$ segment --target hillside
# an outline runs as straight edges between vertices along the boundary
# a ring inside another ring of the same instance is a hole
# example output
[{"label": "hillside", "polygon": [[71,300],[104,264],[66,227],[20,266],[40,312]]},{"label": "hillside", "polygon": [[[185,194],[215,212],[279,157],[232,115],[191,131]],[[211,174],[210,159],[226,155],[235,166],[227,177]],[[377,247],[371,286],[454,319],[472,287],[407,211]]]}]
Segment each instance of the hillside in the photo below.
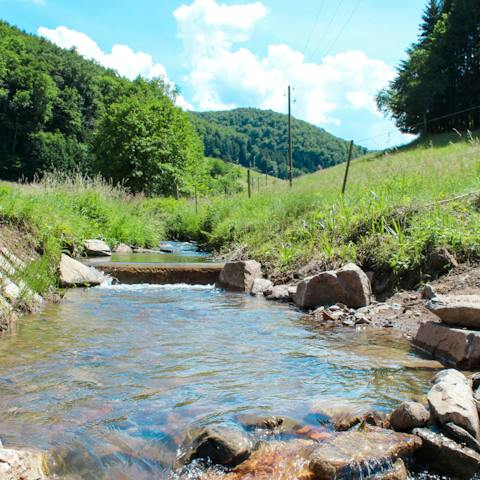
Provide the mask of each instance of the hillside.
[{"label": "hillside", "polygon": [[[259,170],[281,178],[288,178],[287,163],[287,116],[279,113],[251,108],[242,108],[229,111],[209,112],[192,112],[190,115],[195,127],[203,140],[206,155],[247,166],[250,164]],[[332,135],[322,129],[300,120],[293,118],[292,124],[294,176],[298,176],[332,166],[346,161],[348,154],[348,142]],[[354,158],[366,153],[366,149],[355,145]]]},{"label": "hillside", "polygon": [[241,252],[246,257],[258,259],[270,267],[271,271],[288,272],[316,259],[324,267],[332,267],[347,261],[355,261],[368,270],[385,271],[413,282],[429,276],[429,261],[436,248],[445,247],[461,261],[477,261],[480,257],[480,213],[479,209],[480,153],[480,141],[476,135],[466,134],[462,139],[455,134],[430,137],[399,152],[386,155],[372,154],[353,160],[345,199],[340,194],[345,167],[341,165],[298,178],[291,189],[284,183],[255,194],[250,200],[244,195],[218,199],[202,205],[198,215],[191,215],[191,207],[187,204],[177,204],[175,218],[170,234],[186,238],[192,236],[216,249]]}]

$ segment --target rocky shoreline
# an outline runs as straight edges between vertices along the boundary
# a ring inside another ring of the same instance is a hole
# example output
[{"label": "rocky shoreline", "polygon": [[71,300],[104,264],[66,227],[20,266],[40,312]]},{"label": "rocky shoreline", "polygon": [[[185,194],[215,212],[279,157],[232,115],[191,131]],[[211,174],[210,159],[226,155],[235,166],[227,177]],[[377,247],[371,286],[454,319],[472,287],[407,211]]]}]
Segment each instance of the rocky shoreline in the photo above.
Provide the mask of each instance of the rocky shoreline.
[{"label": "rocky shoreline", "polygon": [[[323,480],[346,478],[401,480],[408,479],[408,471],[428,471],[456,478],[471,478],[480,472],[480,378],[478,374],[469,377],[454,369],[440,372],[433,379],[426,403],[405,402],[388,414],[373,411],[363,412],[329,406],[313,407],[308,417],[315,418],[317,423],[302,424],[285,417],[241,416],[235,426],[214,425],[186,434],[178,457],[176,478],[211,480],[222,478],[229,480],[282,478],[286,479]],[[454,271],[449,277],[443,277],[418,291],[400,292],[384,303],[375,301],[372,290],[372,277],[352,263],[334,271],[312,273],[307,267],[289,284],[276,284],[263,276],[261,263],[248,261],[227,262],[219,274],[216,287],[263,297],[270,301],[290,302],[305,311],[306,318],[322,328],[342,327],[351,328],[392,328],[400,330],[406,337],[444,362],[475,368],[480,364],[480,344],[470,342],[457,357],[444,349],[427,348],[440,337],[431,334],[431,329],[446,329],[458,336],[458,331],[480,327],[480,301],[472,297],[480,291],[480,269]],[[45,457],[42,453],[0,449],[0,479],[40,480],[48,477]],[[20,280],[16,285],[12,280],[16,270],[25,268],[25,262],[3,247],[0,251],[0,267],[3,271],[2,298],[7,300],[10,314],[14,316],[19,307],[8,301],[28,298],[31,305],[41,306],[45,300],[29,291]],[[59,281],[63,288],[100,285],[107,276],[63,253],[59,267]],[[87,240],[84,251],[90,256],[98,257],[111,255],[110,247],[100,240]],[[459,287],[470,296],[459,299],[451,296]],[[132,253],[132,247],[119,245],[119,252]]]}]

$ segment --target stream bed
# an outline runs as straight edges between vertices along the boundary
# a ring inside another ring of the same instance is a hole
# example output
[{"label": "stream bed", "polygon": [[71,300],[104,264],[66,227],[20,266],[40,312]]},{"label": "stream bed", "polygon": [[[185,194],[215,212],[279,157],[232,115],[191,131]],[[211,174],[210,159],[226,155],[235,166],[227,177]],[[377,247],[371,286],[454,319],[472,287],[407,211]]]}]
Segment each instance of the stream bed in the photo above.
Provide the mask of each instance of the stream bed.
[{"label": "stream bed", "polygon": [[47,306],[42,313],[23,319],[11,333],[0,339],[0,436],[5,444],[45,449],[53,456],[58,478],[79,479],[142,479],[171,478],[172,465],[184,432],[190,428],[215,423],[232,423],[239,414],[248,413],[286,415],[303,422],[314,422],[314,416],[308,414],[316,401],[332,405],[351,404],[388,411],[402,400],[422,397],[434,372],[410,348],[408,342],[390,332],[343,329],[324,330],[305,320],[300,312],[292,307],[241,294],[223,292],[212,287],[186,286],[119,285],[69,291],[62,304]]}]

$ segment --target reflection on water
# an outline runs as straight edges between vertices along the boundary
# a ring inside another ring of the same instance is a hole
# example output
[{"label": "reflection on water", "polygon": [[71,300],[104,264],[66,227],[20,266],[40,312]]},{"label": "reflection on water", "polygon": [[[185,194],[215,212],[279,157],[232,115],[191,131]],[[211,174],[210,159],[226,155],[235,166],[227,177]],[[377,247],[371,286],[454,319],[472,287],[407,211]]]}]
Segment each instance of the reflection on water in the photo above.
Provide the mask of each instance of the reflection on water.
[{"label": "reflection on water", "polygon": [[290,307],[243,295],[223,292],[210,287],[164,286],[137,286],[114,286],[69,292],[63,304],[49,306],[39,315],[25,319],[14,332],[0,340],[0,435],[5,443],[47,449],[54,455],[61,478],[104,479],[143,478],[167,478],[184,431],[193,425],[232,421],[240,413],[266,413],[285,414],[302,421],[315,399],[335,403],[342,401],[384,409],[390,408],[401,400],[423,395],[432,371],[410,351],[406,342],[391,335],[342,329],[325,331],[302,319],[301,314]]}]

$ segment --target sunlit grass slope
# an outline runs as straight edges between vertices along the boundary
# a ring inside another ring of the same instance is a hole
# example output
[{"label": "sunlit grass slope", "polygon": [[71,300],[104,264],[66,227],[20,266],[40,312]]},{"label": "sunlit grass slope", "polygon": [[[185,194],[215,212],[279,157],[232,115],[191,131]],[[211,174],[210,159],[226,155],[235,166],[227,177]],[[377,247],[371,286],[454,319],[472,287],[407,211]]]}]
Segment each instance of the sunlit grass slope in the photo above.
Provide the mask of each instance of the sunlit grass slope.
[{"label": "sunlit grass slope", "polygon": [[342,165],[297,179],[292,190],[284,182],[255,193],[250,200],[243,194],[228,198],[218,198],[202,204],[197,216],[188,203],[178,204],[167,220],[168,232],[173,236],[198,238],[217,249],[242,249],[250,256],[262,261],[278,271],[285,271],[299,266],[313,259],[319,259],[329,267],[350,259],[370,268],[390,268],[399,273],[412,269],[421,269],[430,252],[437,246],[446,246],[462,260],[478,259],[480,252],[480,215],[477,194],[444,203],[438,202],[480,190],[480,143],[472,135],[460,139],[454,135],[432,138],[396,153],[368,155],[352,162],[346,195],[343,199],[340,193],[345,169]]}]

